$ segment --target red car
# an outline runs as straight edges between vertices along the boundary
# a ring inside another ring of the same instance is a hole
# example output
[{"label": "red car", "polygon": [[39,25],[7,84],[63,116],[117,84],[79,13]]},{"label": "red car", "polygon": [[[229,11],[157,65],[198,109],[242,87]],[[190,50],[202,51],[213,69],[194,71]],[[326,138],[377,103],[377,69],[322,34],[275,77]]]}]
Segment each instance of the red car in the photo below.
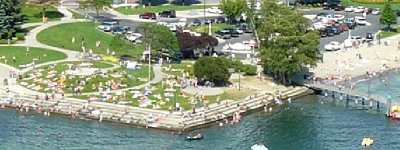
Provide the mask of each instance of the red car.
[{"label": "red car", "polygon": [[156,14],[154,13],[147,12],[143,14],[141,14],[140,13],[139,18],[144,19],[156,19]]},{"label": "red car", "polygon": [[339,26],[342,30],[343,31],[348,31],[349,30],[349,26],[346,24],[340,24]]},{"label": "red car", "polygon": [[365,10],[366,14],[370,14],[373,10],[372,8],[365,8]]}]

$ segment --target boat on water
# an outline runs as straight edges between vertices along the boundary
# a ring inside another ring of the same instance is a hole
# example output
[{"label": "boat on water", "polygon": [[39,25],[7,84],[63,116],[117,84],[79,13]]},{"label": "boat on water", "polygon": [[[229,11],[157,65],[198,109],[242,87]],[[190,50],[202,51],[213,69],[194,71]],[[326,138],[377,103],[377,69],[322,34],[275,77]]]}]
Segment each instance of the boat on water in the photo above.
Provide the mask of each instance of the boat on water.
[{"label": "boat on water", "polygon": [[204,137],[200,134],[199,134],[195,136],[190,135],[186,137],[186,140],[192,141],[193,140],[200,140]]},{"label": "boat on water", "polygon": [[261,144],[256,144],[251,147],[251,150],[267,150],[269,149],[265,147],[263,142],[259,143]]}]

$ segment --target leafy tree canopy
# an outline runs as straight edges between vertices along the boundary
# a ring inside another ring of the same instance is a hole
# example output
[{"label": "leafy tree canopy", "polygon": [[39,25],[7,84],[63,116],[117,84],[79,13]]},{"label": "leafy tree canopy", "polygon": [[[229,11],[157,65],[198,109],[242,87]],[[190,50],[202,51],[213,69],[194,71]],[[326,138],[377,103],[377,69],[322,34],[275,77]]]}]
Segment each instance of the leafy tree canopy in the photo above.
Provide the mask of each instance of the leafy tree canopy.
[{"label": "leafy tree canopy", "polygon": [[300,72],[303,67],[308,66],[315,67],[316,63],[322,60],[322,56],[319,51],[319,38],[318,31],[314,30],[307,30],[310,25],[307,19],[303,17],[303,13],[291,10],[285,5],[279,5],[273,0],[267,0],[262,4],[260,12],[263,17],[258,21],[262,22],[257,30],[260,37],[265,37],[266,41],[260,48],[261,56],[263,63],[274,73],[283,75],[283,82],[286,83],[286,76],[290,77]]},{"label": "leafy tree canopy", "polygon": [[80,7],[85,8],[94,8],[96,11],[96,16],[99,16],[99,10],[108,9],[106,8],[111,8],[111,2],[113,1],[109,0],[84,0],[79,3],[80,5]]},{"label": "leafy tree canopy", "polygon": [[386,2],[382,11],[381,15],[380,20],[379,20],[381,24],[389,26],[389,29],[391,25],[396,24],[397,24],[397,16],[393,11],[390,5],[390,2]]},{"label": "leafy tree canopy", "polygon": [[223,85],[228,82],[229,78],[230,78],[230,74],[228,70],[229,68],[229,64],[225,63],[227,62],[227,58],[215,57],[200,57],[195,63],[193,67],[194,67],[194,72],[195,76],[199,79],[203,79],[207,81],[211,81],[217,85]]},{"label": "leafy tree canopy", "polygon": [[20,0],[0,0],[0,34],[1,38],[9,38],[17,32],[20,31],[23,23],[21,4],[24,3]]},{"label": "leafy tree canopy", "polygon": [[235,17],[241,14],[242,13],[246,12],[247,8],[247,4],[246,0],[222,0],[220,3],[219,8],[228,16],[230,21]]},{"label": "leafy tree canopy", "polygon": [[168,27],[151,23],[142,23],[144,24],[140,24],[136,29],[135,27],[135,32],[141,33],[144,38],[143,37],[143,42],[149,44],[154,48],[158,50],[165,49],[171,51],[171,50],[176,52],[178,49],[178,41],[176,36],[174,36],[173,32],[170,31]]}]

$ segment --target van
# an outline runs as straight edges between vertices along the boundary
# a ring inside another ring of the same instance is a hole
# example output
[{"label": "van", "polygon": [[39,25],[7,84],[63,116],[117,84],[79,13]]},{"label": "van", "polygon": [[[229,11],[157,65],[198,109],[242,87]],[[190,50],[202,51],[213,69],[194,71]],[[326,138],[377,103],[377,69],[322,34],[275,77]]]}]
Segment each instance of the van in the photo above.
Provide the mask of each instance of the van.
[{"label": "van", "polygon": [[159,13],[159,17],[170,18],[176,18],[176,12],[173,10],[167,10]]},{"label": "van", "polygon": [[230,31],[226,30],[219,30],[215,32],[217,38],[218,37],[223,39],[227,39],[231,38],[231,34]]}]

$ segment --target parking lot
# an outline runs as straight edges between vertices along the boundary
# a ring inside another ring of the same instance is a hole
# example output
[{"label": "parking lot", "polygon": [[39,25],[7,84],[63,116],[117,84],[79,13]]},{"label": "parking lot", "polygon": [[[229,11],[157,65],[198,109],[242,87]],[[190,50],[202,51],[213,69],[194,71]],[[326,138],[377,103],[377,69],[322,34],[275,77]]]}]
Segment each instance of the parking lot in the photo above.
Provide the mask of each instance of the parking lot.
[{"label": "parking lot", "polygon": [[[367,33],[368,32],[377,33],[379,29],[379,21],[380,15],[367,15],[366,19],[367,19],[368,24],[369,22],[371,24],[364,26],[357,26],[355,29],[351,30],[351,36],[358,36],[365,37]],[[327,37],[321,38],[320,43],[320,51],[325,53],[324,46],[332,41],[335,41],[342,42],[349,37],[349,32],[347,31],[340,34],[341,35],[336,35],[331,37]],[[304,11],[305,15],[316,15],[323,12],[327,13],[331,13],[340,14],[345,16],[345,18],[353,18],[357,16],[362,16],[362,13],[346,12],[342,11],[324,10],[313,10],[311,11]],[[381,29],[387,26],[380,25]],[[400,23],[400,19],[398,19],[398,26]],[[312,20],[315,21],[315,19]]]}]

